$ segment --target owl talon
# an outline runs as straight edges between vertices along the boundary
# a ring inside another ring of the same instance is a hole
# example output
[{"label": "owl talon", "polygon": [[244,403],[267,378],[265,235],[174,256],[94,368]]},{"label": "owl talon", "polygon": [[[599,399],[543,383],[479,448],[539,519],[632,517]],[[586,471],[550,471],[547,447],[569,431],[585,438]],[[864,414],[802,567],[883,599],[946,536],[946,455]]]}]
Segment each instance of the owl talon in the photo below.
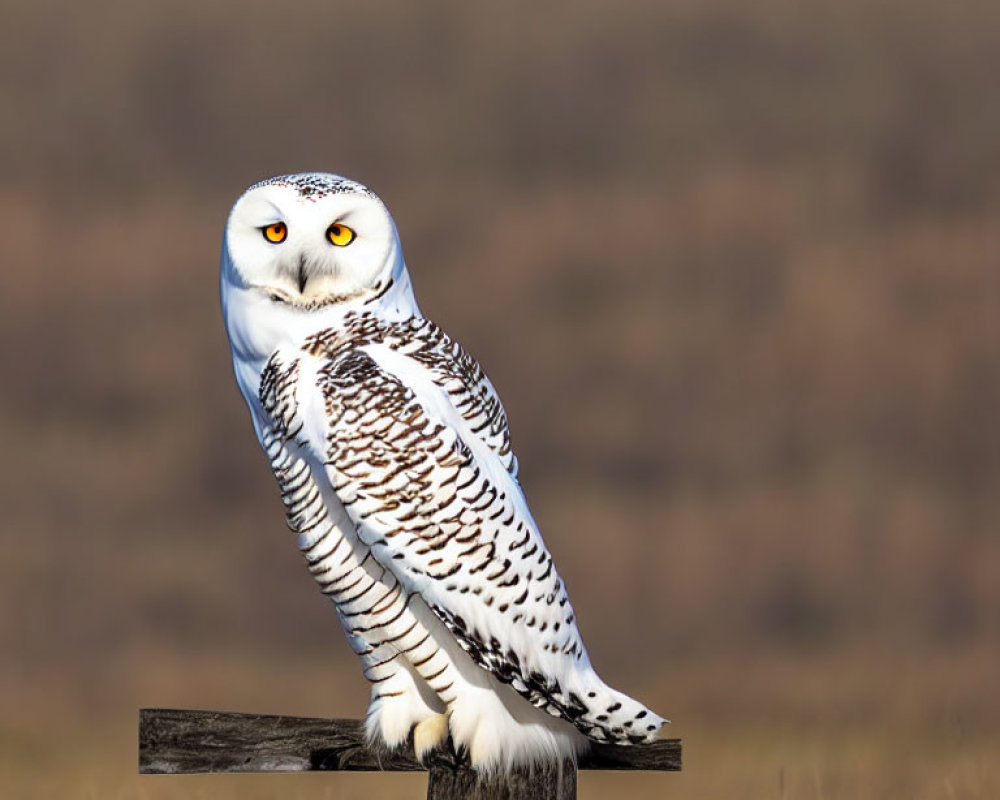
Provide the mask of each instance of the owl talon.
[{"label": "owl talon", "polygon": [[437,767],[443,767],[453,771],[473,768],[468,752],[464,747],[456,749],[450,735],[445,742],[425,754],[421,761],[428,770]]},{"label": "owl talon", "polygon": [[449,734],[449,718],[447,714],[437,714],[421,721],[413,728],[413,746],[417,759],[423,763],[428,755],[432,751],[439,748],[447,749]]}]

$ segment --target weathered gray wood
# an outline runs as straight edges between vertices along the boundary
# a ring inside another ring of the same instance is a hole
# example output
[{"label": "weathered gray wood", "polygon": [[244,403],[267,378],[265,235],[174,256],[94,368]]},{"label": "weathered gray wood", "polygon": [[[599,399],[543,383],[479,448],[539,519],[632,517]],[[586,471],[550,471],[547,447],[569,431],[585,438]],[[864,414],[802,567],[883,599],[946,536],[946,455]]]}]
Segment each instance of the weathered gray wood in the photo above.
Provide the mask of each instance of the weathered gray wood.
[{"label": "weathered gray wood", "polygon": [[681,771],[682,767],[682,744],[680,739],[661,739],[652,743],[640,745],[624,746],[601,744],[593,744],[590,752],[580,757],[578,761],[579,770]]},{"label": "weathered gray wood", "polygon": [[519,800],[576,800],[577,770],[574,764],[568,760],[563,763],[538,766],[531,770],[516,770],[509,774],[484,776],[468,768],[455,769],[444,765],[430,764],[427,800]]},{"label": "weathered gray wood", "polygon": [[[191,710],[147,709],[140,710],[139,739],[139,772],[147,774],[172,774],[218,772],[286,772],[342,770],[365,771],[422,771],[428,768],[416,760],[409,748],[391,752],[367,744],[361,720],[306,718]],[[576,793],[577,772],[571,762],[515,771],[512,775],[488,778],[456,762],[453,755],[440,751],[429,758],[430,776],[427,795],[430,800],[507,800],[526,796],[543,800],[574,800]],[[578,769],[603,770],[646,770],[677,771],[681,769],[681,741],[675,739],[635,746],[595,745],[590,753],[580,758]]]},{"label": "weathered gray wood", "polygon": [[386,751],[371,747],[365,740],[363,721],[348,719],[320,719],[193,710],[141,709],[140,714],[139,737],[139,773],[272,772],[292,772],[318,770],[389,771],[421,771],[425,769],[408,750]]}]

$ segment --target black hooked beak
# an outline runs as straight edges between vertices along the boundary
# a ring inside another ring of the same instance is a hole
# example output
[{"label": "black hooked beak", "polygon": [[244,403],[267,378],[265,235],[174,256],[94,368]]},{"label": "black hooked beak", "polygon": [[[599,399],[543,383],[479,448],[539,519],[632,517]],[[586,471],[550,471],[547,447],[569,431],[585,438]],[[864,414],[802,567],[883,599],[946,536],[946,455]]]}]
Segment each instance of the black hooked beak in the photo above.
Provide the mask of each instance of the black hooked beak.
[{"label": "black hooked beak", "polygon": [[301,295],[304,292],[308,279],[306,272],[306,262],[305,257],[300,255],[298,267],[297,278],[298,288]]}]

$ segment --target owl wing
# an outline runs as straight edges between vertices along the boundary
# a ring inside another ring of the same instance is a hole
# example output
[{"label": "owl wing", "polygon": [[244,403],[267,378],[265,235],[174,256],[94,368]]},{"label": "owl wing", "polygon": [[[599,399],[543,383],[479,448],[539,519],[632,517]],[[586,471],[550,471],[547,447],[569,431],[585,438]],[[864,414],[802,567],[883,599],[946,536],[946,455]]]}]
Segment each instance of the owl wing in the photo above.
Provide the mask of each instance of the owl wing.
[{"label": "owl wing", "polygon": [[[339,349],[331,358],[302,351],[292,358],[273,357],[262,377],[261,400],[277,426],[285,426],[314,463],[322,463],[330,484],[375,559],[392,572],[409,595],[418,595],[442,621],[474,661],[536,706],[570,721],[593,739],[628,742],[646,739],[646,725],[660,720],[639,704],[603,684],[590,665],[568,597],[515,478],[504,416],[495,412],[492,387],[469,385],[457,372],[437,373],[419,360],[383,342]],[[482,425],[483,408],[494,408],[491,423]],[[486,398],[457,405],[454,398]]]}]

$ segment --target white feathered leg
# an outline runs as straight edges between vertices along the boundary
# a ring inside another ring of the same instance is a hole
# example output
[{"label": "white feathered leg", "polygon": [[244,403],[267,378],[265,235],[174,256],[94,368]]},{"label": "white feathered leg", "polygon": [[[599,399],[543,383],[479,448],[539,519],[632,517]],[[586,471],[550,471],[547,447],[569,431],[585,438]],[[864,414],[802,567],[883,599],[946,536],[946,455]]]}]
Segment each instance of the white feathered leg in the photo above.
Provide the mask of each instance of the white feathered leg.
[{"label": "white feathered leg", "polygon": [[[448,726],[456,749],[466,751],[473,767],[486,771],[510,769],[513,764],[572,759],[589,748],[589,741],[572,725],[530,705],[512,689],[475,664],[441,622],[420,599],[414,598],[410,608],[431,635],[436,655],[418,668],[430,678],[428,684],[447,706]],[[418,676],[416,683],[421,685],[425,681]]]},{"label": "white feathered leg", "polygon": [[411,673],[411,667],[401,659],[397,659],[398,666],[390,676],[372,685],[371,698],[366,717],[366,734],[370,742],[381,739],[391,750],[406,743],[411,730],[425,722],[439,717],[444,710],[444,705],[430,690],[424,682]]}]

